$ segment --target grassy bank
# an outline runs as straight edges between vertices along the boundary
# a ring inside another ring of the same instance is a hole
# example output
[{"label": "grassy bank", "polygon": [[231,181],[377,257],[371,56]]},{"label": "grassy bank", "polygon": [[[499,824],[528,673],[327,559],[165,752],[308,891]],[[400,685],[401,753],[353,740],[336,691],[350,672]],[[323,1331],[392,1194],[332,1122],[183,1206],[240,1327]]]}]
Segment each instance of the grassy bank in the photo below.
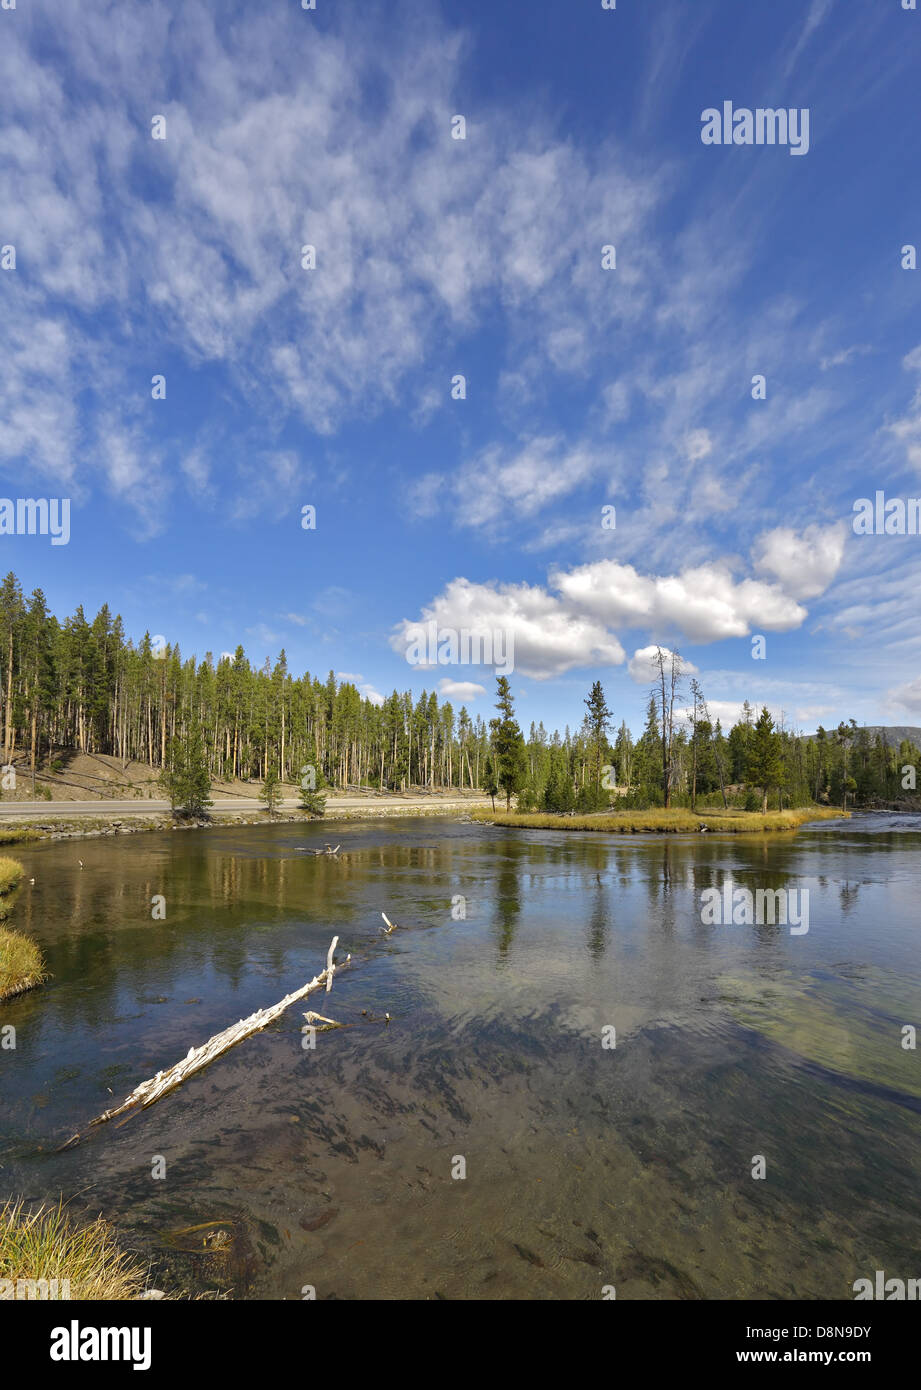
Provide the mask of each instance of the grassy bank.
[{"label": "grassy bank", "polygon": [[685,808],[616,811],[584,815],[565,815],[473,810],[470,816],[475,820],[506,827],[543,829],[621,832],[625,833],[648,832],[662,833],[697,832],[703,827],[714,832],[747,833],[773,831],[793,831],[806,822],[822,819],[836,819],[850,814],[836,809],[809,807],[768,813],[736,811],[691,811]]},{"label": "grassy bank", "polygon": [[7,1202],[0,1212],[0,1278],[16,1283],[20,1281],[57,1280],[59,1291],[63,1281],[69,1281],[69,1298],[85,1300],[137,1299],[146,1289],[146,1270],[118,1248],[112,1229],[101,1217],[83,1227],[70,1220],[60,1203],[57,1207],[43,1206],[28,1212],[20,1200]]},{"label": "grassy bank", "polygon": [[5,897],[18,887],[23,875],[22,865],[16,860],[6,857],[0,857],[0,898]]},{"label": "grassy bank", "polygon": [[[41,949],[28,938],[0,925],[0,1001],[26,991],[42,983],[47,978]],[[0,857],[0,923],[9,916],[23,873],[22,864],[8,857]]]},{"label": "grassy bank", "polygon": [[37,840],[40,836],[36,830],[30,827],[13,826],[0,824],[0,845],[4,845]]},{"label": "grassy bank", "polygon": [[48,977],[44,967],[44,960],[41,950],[32,939],[0,926],[0,1001],[27,991],[43,983]]}]

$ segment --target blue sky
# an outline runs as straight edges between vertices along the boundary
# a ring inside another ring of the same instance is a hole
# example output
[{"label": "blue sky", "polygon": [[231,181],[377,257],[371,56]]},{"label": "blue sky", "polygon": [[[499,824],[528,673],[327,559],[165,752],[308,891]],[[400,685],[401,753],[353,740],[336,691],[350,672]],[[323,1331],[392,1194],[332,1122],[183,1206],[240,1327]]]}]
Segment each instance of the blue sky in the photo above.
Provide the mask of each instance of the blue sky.
[{"label": "blue sky", "polygon": [[[0,271],[0,490],[5,497],[71,497],[70,544],[30,535],[1,536],[2,562],[61,614],[110,601],[136,639],[147,629],[199,655],[243,646],[257,663],[285,648],[291,670],[346,673],[371,695],[424,686],[489,717],[492,672],[463,665],[422,671],[403,656],[413,623],[512,632],[520,719],[577,725],[590,681],[601,677],[617,719],[642,727],[652,643],[678,649],[696,669],[713,711],[728,721],[746,696],[806,730],[852,716],[869,723],[921,723],[920,536],[853,534],[853,502],[863,496],[921,497],[921,330],[919,272],[902,268],[902,246],[921,245],[917,105],[921,15],[895,0],[620,0],[614,12],[593,3],[370,4],[103,3],[21,1],[0,15],[0,245],[16,246],[16,270]],[[702,111],[733,106],[809,109],[810,149],[701,143]],[[616,245],[616,270],[602,269],[602,246]],[[316,530],[300,527],[305,504],[317,507]],[[454,375],[466,376],[466,400],[451,399]],[[303,245],[316,246],[316,269],[301,268]],[[166,377],[166,399],[151,399],[153,375]],[[766,399],[751,398],[754,375],[766,377]],[[602,507],[616,507],[616,528],[602,528]],[[450,135],[456,114],[466,118],[466,140]],[[765,660],[751,658],[755,635],[766,638]]]}]

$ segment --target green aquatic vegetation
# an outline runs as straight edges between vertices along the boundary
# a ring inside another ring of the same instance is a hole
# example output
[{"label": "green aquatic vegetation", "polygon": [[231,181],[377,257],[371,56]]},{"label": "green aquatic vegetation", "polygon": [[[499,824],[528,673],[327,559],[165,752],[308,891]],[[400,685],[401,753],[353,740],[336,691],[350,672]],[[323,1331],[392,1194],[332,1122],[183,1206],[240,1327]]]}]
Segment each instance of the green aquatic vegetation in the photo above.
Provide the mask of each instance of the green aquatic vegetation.
[{"label": "green aquatic vegetation", "polygon": [[903,1030],[917,1020],[919,1000],[896,977],[875,970],[857,981],[810,979],[801,983],[788,978],[766,987],[755,979],[720,976],[720,998],[736,1021],[805,1060],[852,1079],[887,1088],[921,1100],[921,1066],[918,1052],[902,1046],[906,1036]]}]

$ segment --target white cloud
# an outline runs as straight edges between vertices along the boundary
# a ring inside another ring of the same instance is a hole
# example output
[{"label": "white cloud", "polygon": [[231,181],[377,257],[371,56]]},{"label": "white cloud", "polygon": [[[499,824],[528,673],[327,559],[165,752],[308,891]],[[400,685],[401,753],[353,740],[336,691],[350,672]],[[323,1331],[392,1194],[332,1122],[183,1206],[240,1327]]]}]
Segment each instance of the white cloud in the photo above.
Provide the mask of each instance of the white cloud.
[{"label": "white cloud", "polygon": [[736,582],[727,566],[717,562],[689,568],[676,575],[644,577],[631,566],[612,561],[598,561],[567,572],[551,572],[551,586],[558,589],[571,608],[619,628],[677,629],[695,643],[749,635],[754,626],[772,631],[785,631],[800,626],[807,612],[775,586],[749,579]]},{"label": "white cloud", "polygon": [[619,641],[599,621],[575,613],[570,606],[541,588],[524,584],[477,584],[460,577],[450,582],[441,594],[424,607],[418,621],[402,620],[391,638],[392,648],[403,656],[419,624],[434,621],[439,632],[446,630],[457,633],[465,630],[479,634],[500,634],[505,651],[509,642],[513,643],[514,670],[541,680],[572,669],[597,664],[615,665],[624,662],[624,651]]},{"label": "white cloud", "polygon": [[713,447],[711,437],[706,429],[691,430],[687,436],[685,442],[686,457],[689,462],[697,462],[709,456]]},{"label": "white cloud", "polygon": [[[656,661],[658,647],[653,644],[635,651],[627,666],[628,673],[633,681],[641,685],[649,685],[660,675]],[[686,659],[682,657],[682,668],[685,674],[694,675],[698,673],[698,667]],[[672,652],[668,647],[662,646],[662,651],[666,659],[666,673],[668,673]]]},{"label": "white cloud", "polygon": [[[509,105],[482,110],[464,145],[449,138],[454,90],[464,81],[465,41],[440,20],[363,35],[313,27],[305,43],[303,16],[289,5],[233,18],[199,0],[134,9],[59,0],[52,18],[39,14],[34,25],[8,25],[0,58],[9,154],[0,181],[6,239],[27,256],[28,274],[5,277],[6,369],[0,387],[0,459],[26,456],[62,477],[94,456],[77,417],[136,392],[137,343],[190,365],[220,364],[225,386],[275,420],[292,410],[319,434],[414,397],[422,424],[447,389],[406,382],[444,342],[475,330],[499,305],[507,330],[510,362],[527,343],[528,373],[585,371],[600,340],[644,312],[642,250],[618,274],[615,293],[599,294],[598,248],[614,226],[624,241],[643,247],[663,183],[660,173],[640,174],[607,143],[586,149]],[[486,480],[484,500],[523,516],[562,493],[556,467],[541,475],[541,442],[473,465],[467,499],[476,515],[478,481]],[[188,454],[185,477],[202,498],[219,465]],[[83,316],[99,309],[108,313],[104,371]],[[592,466],[579,450],[555,448],[552,463],[586,471]],[[149,199],[121,196],[128,179],[155,191]],[[167,139],[150,139],[151,114],[166,115]],[[302,269],[301,247],[316,246],[317,270]],[[109,481],[118,487],[125,465],[109,468]],[[46,53],[48,30],[64,64]],[[243,481],[268,506],[253,474]]]},{"label": "white cloud", "polygon": [[428,474],[412,486],[410,490],[417,516],[430,516],[441,507],[449,509],[453,521],[458,525],[495,530],[514,518],[528,518],[579,488],[598,471],[602,459],[595,450],[583,445],[569,446],[560,435],[521,440],[511,449],[498,445],[489,446],[451,475]]},{"label": "white cloud", "polygon": [[921,713],[921,675],[913,680],[888,692],[888,698],[897,705],[913,713]]},{"label": "white cloud", "polygon": [[[778,587],[753,579],[736,580],[725,565],[713,563],[687,569],[676,575],[642,576],[631,566],[603,559],[568,571],[551,570],[548,588],[523,584],[475,583],[464,578],[455,579],[412,620],[403,619],[391,637],[391,646],[403,655],[417,635],[420,624],[435,623],[439,642],[443,632],[501,633],[505,643],[513,642],[515,669],[541,680],[580,667],[623,663],[624,649],[612,629],[678,630],[694,642],[705,643],[729,637],[747,636],[752,630],[785,631],[800,626],[808,612]],[[639,673],[644,649],[639,649],[632,658]]]},{"label": "white cloud", "polygon": [[830,12],[834,0],[812,0],[803,28],[787,60],[784,71],[784,76],[788,77],[814,32],[822,23]]},{"label": "white cloud", "polygon": [[438,685],[439,693],[448,698],[465,701],[472,701],[482,695],[486,695],[486,688],[474,682],[455,681],[449,678],[443,678]]},{"label": "white cloud", "polygon": [[[919,383],[909,407],[908,413],[888,426],[887,430],[899,441],[905,445],[908,462],[921,473],[921,377]],[[905,370],[921,373],[921,344],[904,356],[902,364]]]},{"label": "white cloud", "polygon": [[867,355],[874,350],[868,345],[853,345],[828,356],[823,356],[819,363],[820,369],[824,372],[834,367],[849,364],[855,357]]},{"label": "white cloud", "polygon": [[778,527],[757,537],[753,552],[756,569],[775,578],[786,592],[796,598],[812,598],[824,593],[838,572],[843,557],[847,530],[843,521],[824,527],[818,524],[809,525],[799,535],[791,527]]},{"label": "white cloud", "polygon": [[[707,706],[713,726],[719,720],[724,733],[728,732],[731,727],[742,720],[744,713],[744,701],[707,700]],[[773,708],[769,701],[750,699],[748,703],[752,712],[752,721],[756,720],[765,703],[776,721],[780,716],[780,707]],[[693,712],[692,707],[686,707],[680,712],[687,721]]]},{"label": "white cloud", "polygon": [[268,647],[274,647],[281,641],[281,635],[264,623],[260,622],[246,629],[247,634]]},{"label": "white cloud", "polygon": [[360,688],[360,693],[375,706],[382,706],[384,702],[384,698],[376,688],[370,684],[363,684]]}]

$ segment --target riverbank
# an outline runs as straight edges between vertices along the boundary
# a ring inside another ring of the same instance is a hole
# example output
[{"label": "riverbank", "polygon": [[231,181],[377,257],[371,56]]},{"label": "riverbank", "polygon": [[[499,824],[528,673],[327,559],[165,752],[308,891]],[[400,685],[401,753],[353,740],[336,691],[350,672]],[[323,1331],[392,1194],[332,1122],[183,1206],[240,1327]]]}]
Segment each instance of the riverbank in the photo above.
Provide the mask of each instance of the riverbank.
[{"label": "riverbank", "polygon": [[42,951],[34,941],[2,925],[11,913],[23,874],[22,865],[17,861],[3,856],[0,860],[0,1002],[37,987],[47,979]]},{"label": "riverbank", "polygon": [[23,803],[0,804],[0,845],[39,839],[81,839],[153,831],[211,829],[230,826],[263,826],[274,824],[332,825],[347,821],[401,817],[466,815],[489,805],[487,797],[408,793],[404,794],[340,795],[327,794],[326,815],[315,818],[299,810],[296,801],[285,804],[271,816],[255,804],[242,810],[236,802],[216,799],[207,817],[175,818],[167,808],[143,811],[99,802],[66,811],[58,805],[51,816],[46,808],[24,808]]},{"label": "riverbank", "polygon": [[851,813],[824,807],[809,807],[779,812],[711,811],[691,811],[685,808],[616,811],[581,815],[525,813],[473,810],[470,817],[475,821],[511,828],[622,832],[627,833],[671,833],[708,831],[730,833],[794,831],[809,821],[849,818]]},{"label": "riverbank", "polygon": [[17,1299],[38,1297],[37,1290],[44,1289],[46,1297],[67,1300],[131,1300],[144,1297],[147,1275],[146,1267],[119,1249],[113,1229],[100,1217],[82,1226],[72,1221],[60,1201],[56,1206],[42,1205],[30,1211],[21,1199],[8,1201],[0,1211],[0,1280],[9,1282]]}]

